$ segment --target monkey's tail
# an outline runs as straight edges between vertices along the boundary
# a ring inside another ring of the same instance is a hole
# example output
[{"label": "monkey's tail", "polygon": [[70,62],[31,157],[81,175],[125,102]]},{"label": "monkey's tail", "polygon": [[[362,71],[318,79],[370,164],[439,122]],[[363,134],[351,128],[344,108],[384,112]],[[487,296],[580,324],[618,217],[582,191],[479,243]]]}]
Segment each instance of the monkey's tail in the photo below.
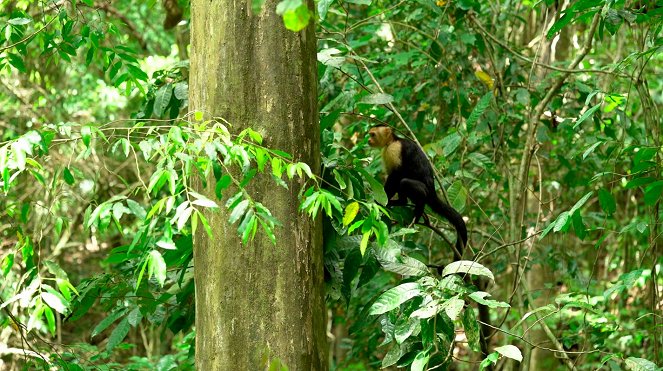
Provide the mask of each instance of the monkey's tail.
[{"label": "monkey's tail", "polygon": [[432,210],[449,221],[454,227],[457,233],[456,249],[454,252],[454,260],[457,261],[461,259],[464,247],[467,243],[467,230],[466,225],[461,215],[454,208],[440,200],[435,194],[434,197],[429,197],[428,203]]}]

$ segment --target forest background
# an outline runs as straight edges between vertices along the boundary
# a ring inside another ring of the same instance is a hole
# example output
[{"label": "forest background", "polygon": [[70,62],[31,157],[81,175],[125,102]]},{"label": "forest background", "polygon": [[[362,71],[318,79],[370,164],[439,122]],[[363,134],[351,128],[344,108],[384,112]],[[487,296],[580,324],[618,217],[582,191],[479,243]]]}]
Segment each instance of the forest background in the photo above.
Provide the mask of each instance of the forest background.
[{"label": "forest background", "polygon": [[[224,310],[223,303],[197,302],[194,286],[194,250],[228,230],[239,241],[218,250],[237,257],[260,248],[287,251],[290,243],[279,233],[297,219],[313,232],[303,260],[324,261],[325,271],[301,272],[295,283],[268,265],[239,265],[249,275],[270,279],[278,287],[312,281],[310,297],[325,296],[327,323],[302,323],[324,346],[287,353],[267,345],[253,363],[269,369],[303,369],[308,356],[324,358],[325,368],[344,370],[397,369],[613,369],[656,370],[663,365],[661,246],[662,146],[660,106],[663,101],[663,7],[660,1],[379,1],[375,0],[247,2],[242,9],[245,18],[278,19],[277,27],[296,39],[315,32],[317,62],[295,52],[270,61],[275,67],[314,63],[318,124],[297,134],[318,151],[307,162],[299,147],[273,148],[275,134],[255,123],[190,108],[200,92],[215,88],[189,79],[198,72],[193,56],[205,55],[205,44],[189,47],[196,19],[187,0],[144,1],[20,1],[0,4],[0,275],[0,369],[46,368],[75,369],[188,369],[205,356],[194,350],[208,334],[193,324]],[[454,229],[431,213],[432,225],[411,225],[409,208],[386,209],[380,153],[369,148],[364,134],[375,124],[388,124],[421,144],[435,168],[441,195],[465,217],[471,239],[461,262],[453,262]],[[297,205],[290,214],[271,213],[264,196],[251,190],[254,181],[267,179],[274,193],[295,196]],[[243,316],[257,327],[272,319],[246,311]],[[197,274],[215,275],[214,260],[195,260],[209,271]],[[200,2],[199,12],[228,5]],[[246,62],[239,49],[230,64]],[[247,111],[254,107],[230,107],[228,112]],[[261,295],[260,303],[283,299]],[[269,108],[282,113],[289,103]],[[303,97],[283,95],[293,103]],[[212,80],[218,70],[205,70]]]}]

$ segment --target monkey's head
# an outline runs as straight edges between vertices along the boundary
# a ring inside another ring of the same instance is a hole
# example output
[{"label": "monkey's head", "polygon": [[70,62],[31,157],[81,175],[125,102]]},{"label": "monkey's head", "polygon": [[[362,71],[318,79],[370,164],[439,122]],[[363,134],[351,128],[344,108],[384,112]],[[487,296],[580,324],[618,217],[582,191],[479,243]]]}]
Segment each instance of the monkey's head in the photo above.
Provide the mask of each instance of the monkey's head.
[{"label": "monkey's head", "polygon": [[370,147],[380,148],[388,145],[395,140],[394,134],[392,129],[388,126],[380,125],[371,128],[368,133],[368,143]]}]

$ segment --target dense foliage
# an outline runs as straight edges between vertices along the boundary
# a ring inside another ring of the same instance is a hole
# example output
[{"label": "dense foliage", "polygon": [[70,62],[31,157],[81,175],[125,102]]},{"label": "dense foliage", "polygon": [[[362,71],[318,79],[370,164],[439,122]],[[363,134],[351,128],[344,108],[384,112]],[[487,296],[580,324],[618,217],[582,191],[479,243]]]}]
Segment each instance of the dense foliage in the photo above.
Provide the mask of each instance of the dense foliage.
[{"label": "dense foliage", "polygon": [[[520,360],[532,369],[555,368],[653,370],[663,365],[661,246],[662,144],[660,108],[663,101],[663,8],[653,2],[586,0],[571,3],[533,2],[318,0],[314,10],[297,0],[282,1],[276,9],[293,33],[315,20],[318,32],[319,102],[323,164],[321,178],[314,177],[309,166],[277,148],[264,146],[261,133],[248,129],[237,133],[223,117],[188,110],[188,1],[147,2],[39,1],[21,0],[0,4],[0,189],[0,274],[0,367],[121,368],[192,369],[195,340],[192,236],[198,228],[210,230],[205,214],[224,206],[245,242],[259,232],[271,237],[288,215],[274,215],[243,188],[259,173],[271,174],[276,187],[287,187],[284,178],[303,177],[311,184],[301,195],[301,212],[323,218],[332,368],[361,370],[388,367],[477,369],[481,367],[517,367]],[[466,217],[471,239],[462,261],[452,263],[453,228],[430,212],[432,225],[413,224],[409,207],[387,208],[379,152],[369,148],[363,134],[373,125],[387,123],[421,144],[436,169],[441,195]],[[262,2],[253,0],[253,12],[261,11]]]}]

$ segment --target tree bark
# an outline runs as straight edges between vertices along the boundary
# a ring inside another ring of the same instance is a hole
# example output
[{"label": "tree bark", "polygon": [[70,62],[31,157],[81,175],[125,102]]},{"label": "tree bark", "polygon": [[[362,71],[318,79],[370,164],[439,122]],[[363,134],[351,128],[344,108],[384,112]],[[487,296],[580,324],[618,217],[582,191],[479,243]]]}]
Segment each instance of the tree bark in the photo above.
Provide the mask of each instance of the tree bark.
[{"label": "tree bark", "polygon": [[[292,370],[327,370],[326,318],[324,295],[321,223],[319,219],[312,220],[299,212],[299,193],[305,183],[299,180],[288,181],[289,189],[277,186],[270,177],[258,175],[246,189],[255,200],[263,203],[283,225],[275,230],[276,246],[260,231],[251,243],[243,245],[236,231],[237,225],[228,225],[228,210],[206,215],[214,233],[214,239],[210,239],[202,232],[197,232],[194,250],[196,293],[196,367],[202,370],[258,370],[280,362]],[[251,12],[250,2],[192,0],[191,5],[191,43],[190,102],[192,110],[203,112],[206,117],[221,117],[231,124],[230,131],[236,133],[249,126],[262,134],[265,146],[293,153],[294,160],[306,162],[316,174],[320,166],[319,131],[317,112],[317,74],[315,37],[313,24],[297,33],[286,30],[280,17],[275,13],[276,1],[267,1],[259,13]]]}]

